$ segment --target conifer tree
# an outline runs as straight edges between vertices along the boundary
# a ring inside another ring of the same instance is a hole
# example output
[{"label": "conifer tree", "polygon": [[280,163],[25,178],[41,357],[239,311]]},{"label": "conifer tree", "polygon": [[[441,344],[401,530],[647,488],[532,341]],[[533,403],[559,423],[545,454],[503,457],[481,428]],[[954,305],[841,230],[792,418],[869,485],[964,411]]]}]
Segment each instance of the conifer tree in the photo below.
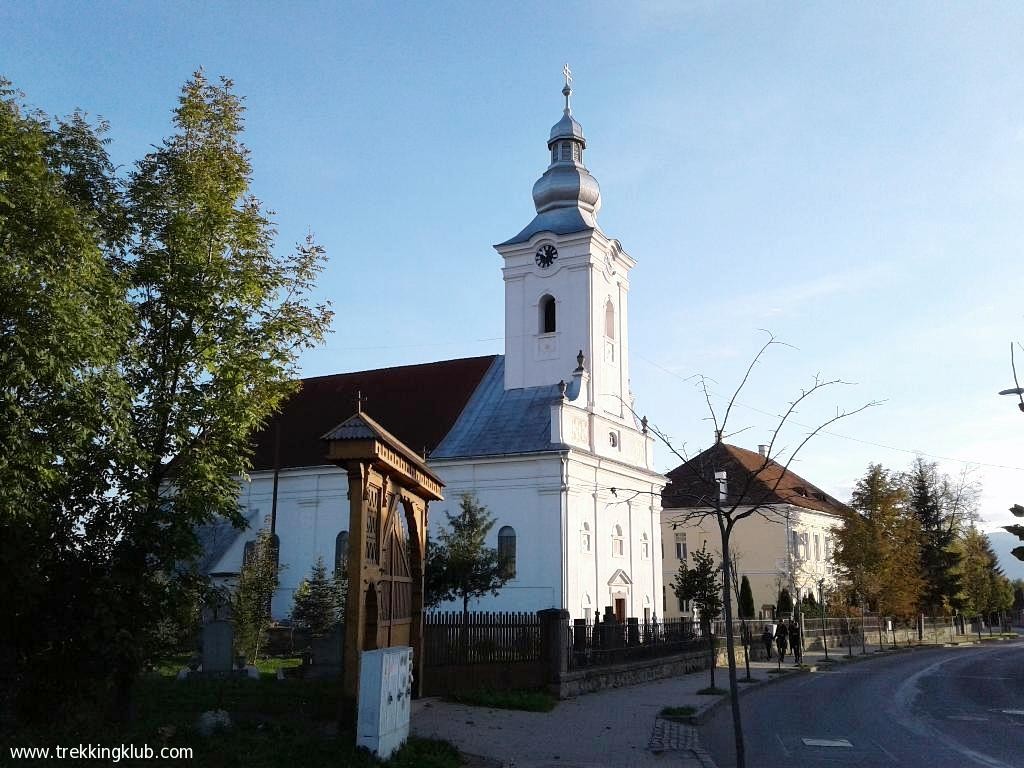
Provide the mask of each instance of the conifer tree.
[{"label": "conifer tree", "polygon": [[747,575],[743,575],[741,580],[738,601],[738,610],[739,618],[749,620],[754,618],[755,609],[751,586]]},{"label": "conifer tree", "polygon": [[702,549],[693,553],[694,568],[689,568],[686,560],[681,561],[672,586],[677,598],[682,601],[690,601],[698,616],[702,633],[709,643],[709,653],[710,687],[715,689],[715,641],[711,630],[712,622],[720,616],[723,608],[722,585],[713,555],[706,551],[706,543]]},{"label": "conifer tree", "polygon": [[309,577],[301,582],[296,592],[291,616],[296,625],[308,629],[312,637],[323,637],[330,633],[340,620],[341,612],[339,589],[337,581],[329,577],[323,557],[319,556],[313,566]]},{"label": "conifer tree", "polygon": [[935,463],[928,463],[918,456],[905,480],[909,510],[916,516],[920,534],[920,569],[923,582],[920,601],[922,610],[929,615],[937,615],[948,609],[959,591],[956,565],[959,557],[953,546],[957,535],[958,523],[956,511],[948,510],[951,493],[948,479],[939,477]]}]

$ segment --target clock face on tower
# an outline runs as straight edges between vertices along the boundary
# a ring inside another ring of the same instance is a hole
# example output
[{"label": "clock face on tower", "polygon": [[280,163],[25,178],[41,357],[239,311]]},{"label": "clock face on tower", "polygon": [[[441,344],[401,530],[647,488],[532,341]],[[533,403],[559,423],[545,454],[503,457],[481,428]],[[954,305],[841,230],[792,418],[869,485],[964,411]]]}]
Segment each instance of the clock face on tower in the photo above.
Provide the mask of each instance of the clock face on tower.
[{"label": "clock face on tower", "polygon": [[537,251],[535,257],[535,261],[538,266],[542,268],[549,268],[557,258],[558,254],[557,249],[552,245],[548,244],[540,247]]}]

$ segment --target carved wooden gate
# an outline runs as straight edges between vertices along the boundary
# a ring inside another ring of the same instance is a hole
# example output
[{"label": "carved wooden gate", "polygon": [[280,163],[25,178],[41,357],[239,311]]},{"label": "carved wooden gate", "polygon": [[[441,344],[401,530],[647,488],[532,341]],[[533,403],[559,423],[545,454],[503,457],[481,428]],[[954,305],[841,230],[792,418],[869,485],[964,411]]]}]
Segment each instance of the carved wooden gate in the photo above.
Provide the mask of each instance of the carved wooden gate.
[{"label": "carved wooden gate", "polygon": [[380,563],[381,567],[380,586],[380,631],[387,634],[382,642],[385,647],[410,644],[410,627],[412,612],[412,593],[413,581],[408,549],[409,545],[408,527],[405,518],[405,510],[397,495],[393,493],[382,531]]}]

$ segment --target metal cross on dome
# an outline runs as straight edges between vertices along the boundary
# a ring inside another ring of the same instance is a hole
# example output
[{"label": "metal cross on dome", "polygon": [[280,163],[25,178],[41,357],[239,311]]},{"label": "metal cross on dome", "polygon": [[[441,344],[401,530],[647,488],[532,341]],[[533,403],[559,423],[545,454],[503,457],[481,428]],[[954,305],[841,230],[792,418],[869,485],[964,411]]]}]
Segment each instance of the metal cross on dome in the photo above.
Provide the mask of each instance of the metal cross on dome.
[{"label": "metal cross on dome", "polygon": [[565,114],[571,114],[570,97],[571,93],[572,73],[567,62],[563,67],[562,71],[565,79],[565,85],[562,90],[562,92],[565,98]]},{"label": "metal cross on dome", "polygon": [[564,76],[566,85],[571,87],[572,79],[572,72],[567,62],[563,67],[562,71]]}]

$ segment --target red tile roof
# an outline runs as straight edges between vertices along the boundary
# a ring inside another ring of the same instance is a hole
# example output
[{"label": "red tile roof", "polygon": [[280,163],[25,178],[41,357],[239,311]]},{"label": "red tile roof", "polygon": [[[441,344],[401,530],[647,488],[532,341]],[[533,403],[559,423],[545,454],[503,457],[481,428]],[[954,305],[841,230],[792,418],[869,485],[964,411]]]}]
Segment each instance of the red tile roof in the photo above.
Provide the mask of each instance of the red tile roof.
[{"label": "red tile roof", "polygon": [[320,437],[357,411],[356,394],[362,392],[363,410],[390,432],[415,451],[432,450],[448,433],[496,356],[492,355],[309,378],[301,380],[301,389],[284,404],[280,412],[255,437],[254,470],[273,469],[276,423],[280,423],[280,464],[282,468],[325,465],[325,446]]},{"label": "red tile roof", "polygon": [[[663,491],[662,502],[664,508],[709,507],[716,489],[714,479],[714,471],[723,470],[727,472],[727,503],[758,504],[786,503],[805,508],[835,514],[843,513],[846,506],[790,470],[772,460],[765,466],[765,458],[758,453],[724,443],[718,443],[666,474],[670,480]],[[745,496],[738,498],[749,478],[751,482]]]}]

